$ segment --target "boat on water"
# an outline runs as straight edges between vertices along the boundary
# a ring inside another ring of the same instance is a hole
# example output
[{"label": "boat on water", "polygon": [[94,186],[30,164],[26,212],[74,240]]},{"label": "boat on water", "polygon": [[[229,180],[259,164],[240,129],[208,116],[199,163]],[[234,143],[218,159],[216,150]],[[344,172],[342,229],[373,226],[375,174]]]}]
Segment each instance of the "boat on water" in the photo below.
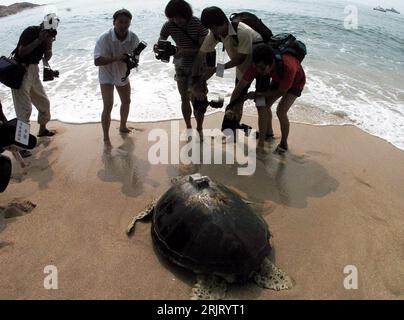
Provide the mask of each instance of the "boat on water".
[{"label": "boat on water", "polygon": [[385,10],[393,13],[401,14],[400,13],[400,12],[393,8],[389,9],[387,9]]},{"label": "boat on water", "polygon": [[380,6],[376,6],[378,7],[373,8],[373,10],[384,12],[388,11]]}]

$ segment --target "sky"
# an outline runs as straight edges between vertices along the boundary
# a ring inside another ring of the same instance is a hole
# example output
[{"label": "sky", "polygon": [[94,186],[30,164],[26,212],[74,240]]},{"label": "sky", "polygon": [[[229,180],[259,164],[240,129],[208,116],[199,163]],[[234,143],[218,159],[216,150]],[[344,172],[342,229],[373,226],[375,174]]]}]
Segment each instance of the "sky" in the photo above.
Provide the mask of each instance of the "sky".
[{"label": "sky", "polygon": [[[348,5],[349,4],[359,3],[371,6],[376,6],[380,5],[385,8],[389,8],[393,7],[400,11],[404,14],[404,0],[347,0],[345,1]],[[34,3],[39,4],[43,4],[59,2],[61,0],[25,0],[21,1],[15,0],[0,0],[0,5],[8,5],[12,4],[16,2],[21,2],[25,1]],[[318,0],[320,1],[335,2],[332,0]],[[164,0],[162,0],[163,3],[167,2]],[[140,0],[134,0],[137,1],[142,1]],[[83,0],[84,3],[85,0]],[[230,3],[231,0],[229,0]]]}]

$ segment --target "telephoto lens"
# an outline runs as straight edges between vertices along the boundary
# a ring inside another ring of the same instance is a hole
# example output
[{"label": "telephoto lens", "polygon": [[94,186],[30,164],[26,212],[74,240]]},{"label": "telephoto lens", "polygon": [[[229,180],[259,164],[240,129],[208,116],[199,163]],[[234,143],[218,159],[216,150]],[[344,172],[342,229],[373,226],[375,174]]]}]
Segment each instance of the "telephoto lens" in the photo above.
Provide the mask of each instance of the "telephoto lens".
[{"label": "telephoto lens", "polygon": [[145,41],[141,41],[143,42],[140,42],[138,46],[136,48],[133,53],[135,57],[140,55],[143,50],[147,47],[147,43]]},{"label": "telephoto lens", "polygon": [[157,45],[157,49],[156,56],[157,59],[167,63],[170,61],[170,57],[176,54],[177,48],[170,43],[170,41],[164,40],[159,40]]},{"label": "telephoto lens", "polygon": [[224,97],[220,95],[217,99],[211,100],[209,104],[212,108],[219,109],[223,107],[224,103]]}]

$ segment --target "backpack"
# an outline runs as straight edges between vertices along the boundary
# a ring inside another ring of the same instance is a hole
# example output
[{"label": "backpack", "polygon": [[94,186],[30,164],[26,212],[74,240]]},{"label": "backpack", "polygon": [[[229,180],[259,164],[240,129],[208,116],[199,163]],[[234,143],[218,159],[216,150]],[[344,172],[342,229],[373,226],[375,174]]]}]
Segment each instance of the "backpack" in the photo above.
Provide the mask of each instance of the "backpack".
[{"label": "backpack", "polygon": [[282,55],[286,53],[290,54],[299,60],[300,64],[303,61],[307,53],[306,45],[302,42],[296,39],[296,37],[291,34],[286,33],[282,33],[271,37],[270,41],[267,42],[272,48],[274,52],[276,60],[279,59],[279,55]]},{"label": "backpack", "polygon": [[18,62],[13,58],[8,58],[3,55],[0,59],[0,82],[9,87],[13,89],[20,89],[26,71],[25,67]]},{"label": "backpack", "polygon": [[305,57],[307,53],[306,47],[304,43],[296,39],[292,34],[283,33],[273,36],[268,43],[272,48],[274,56],[275,66],[277,74],[282,78],[284,77],[284,72],[283,54],[289,54],[293,56],[301,63]]},{"label": "backpack", "polygon": [[[263,42],[268,42],[271,38],[273,35],[272,31],[255,15],[251,13],[247,12],[241,12],[239,13],[235,13],[231,14],[229,19],[232,24],[232,25],[236,32],[237,32],[237,28],[239,23],[242,22],[247,25],[255,31],[260,34],[263,39]],[[238,44],[238,42],[237,35],[236,37],[235,35],[235,39]]]},{"label": "backpack", "polygon": [[[234,13],[230,15],[230,20],[235,31],[237,32],[238,23],[242,22],[250,27],[255,31],[260,34],[263,39],[263,42],[256,42],[253,44],[264,43],[268,43],[273,49],[276,55],[278,54],[275,58],[279,58],[279,54],[281,55],[288,53],[292,55],[302,62],[308,52],[304,43],[298,40],[291,34],[286,33],[282,33],[277,35],[273,35],[272,31],[255,15],[251,13],[247,12],[241,12],[239,13]],[[234,40],[238,43],[238,39],[237,36],[233,36]]]}]

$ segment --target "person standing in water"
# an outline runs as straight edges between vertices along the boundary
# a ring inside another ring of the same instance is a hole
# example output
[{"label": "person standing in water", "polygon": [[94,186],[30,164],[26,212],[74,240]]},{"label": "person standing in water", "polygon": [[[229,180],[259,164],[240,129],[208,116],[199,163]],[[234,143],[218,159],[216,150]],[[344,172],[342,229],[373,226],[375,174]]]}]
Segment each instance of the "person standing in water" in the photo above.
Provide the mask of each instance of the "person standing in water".
[{"label": "person standing in water", "polygon": [[104,144],[111,145],[110,140],[109,131],[111,120],[111,116],[114,100],[114,87],[118,92],[121,102],[120,116],[121,116],[119,129],[121,133],[130,133],[131,131],[127,126],[127,121],[129,113],[131,100],[131,86],[128,78],[124,79],[127,69],[126,61],[128,60],[127,54],[131,54],[138,45],[139,40],[136,34],[129,30],[132,19],[132,15],[127,9],[122,9],[114,13],[113,18],[113,28],[101,35],[97,41],[94,52],[94,64],[99,67],[99,79],[103,101],[102,124],[104,139]]}]

